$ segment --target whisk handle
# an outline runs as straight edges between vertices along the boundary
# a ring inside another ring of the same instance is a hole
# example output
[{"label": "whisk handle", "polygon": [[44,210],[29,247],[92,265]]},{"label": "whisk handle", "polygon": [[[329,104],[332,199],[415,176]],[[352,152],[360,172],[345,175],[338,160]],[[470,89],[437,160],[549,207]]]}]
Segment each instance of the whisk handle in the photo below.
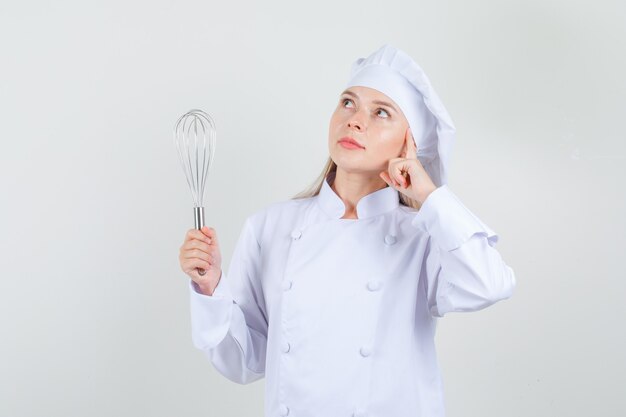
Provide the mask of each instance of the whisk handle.
[{"label": "whisk handle", "polygon": [[[204,207],[194,207],[194,219],[195,227],[198,231],[199,230],[204,226]],[[197,268],[199,275],[203,276],[204,275],[206,274],[206,270],[205,270],[201,268]]]}]

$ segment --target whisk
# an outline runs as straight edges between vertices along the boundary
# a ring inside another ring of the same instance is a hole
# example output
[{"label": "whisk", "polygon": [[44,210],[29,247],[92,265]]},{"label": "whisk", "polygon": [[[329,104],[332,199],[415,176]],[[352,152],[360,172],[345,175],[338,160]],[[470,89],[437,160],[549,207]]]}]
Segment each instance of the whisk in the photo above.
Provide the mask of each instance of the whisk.
[{"label": "whisk", "polygon": [[[193,109],[180,117],[174,126],[174,143],[178,151],[179,158],[192,195],[194,206],[194,218],[195,228],[199,230],[204,226],[204,208],[203,203],[206,178],[212,163],[215,149],[215,141],[216,137],[214,120],[205,112],[198,109]],[[205,275],[206,271],[197,267],[199,275]]]}]

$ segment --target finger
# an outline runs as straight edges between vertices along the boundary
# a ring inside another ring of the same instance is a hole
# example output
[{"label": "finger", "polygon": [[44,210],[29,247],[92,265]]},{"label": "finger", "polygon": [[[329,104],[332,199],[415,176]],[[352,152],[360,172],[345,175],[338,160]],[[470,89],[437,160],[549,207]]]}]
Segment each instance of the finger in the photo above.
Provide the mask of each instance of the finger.
[{"label": "finger", "polygon": [[217,232],[214,228],[206,226],[203,226],[201,230],[202,233],[206,236],[210,238],[216,244],[218,244]]},{"label": "finger", "polygon": [[214,259],[217,255],[217,250],[214,248],[210,248],[207,250],[196,248],[186,249],[181,252],[181,258],[186,259],[197,258],[207,260]]},{"label": "finger", "polygon": [[186,273],[192,273],[198,268],[207,270],[211,267],[210,263],[206,261],[198,259],[192,259],[187,261],[186,261],[183,268]]},{"label": "finger", "polygon": [[412,133],[411,129],[409,128],[407,132],[406,142],[407,150],[407,154],[406,158],[416,158],[417,156],[417,148],[415,140]]},{"label": "finger", "polygon": [[202,231],[195,229],[190,229],[187,233],[185,240],[185,244],[186,243],[195,239],[199,240],[204,242],[211,243],[211,238],[206,236]]},{"label": "finger", "polygon": [[193,250],[184,251],[181,255],[182,259],[198,259],[209,262],[210,258],[209,254],[202,251],[198,249],[191,249]]},{"label": "finger", "polygon": [[188,242],[180,249],[183,251],[187,251],[191,250],[196,249],[200,250],[206,253],[210,253],[212,249],[214,246],[208,244],[208,243],[200,241],[196,239],[194,239],[189,242]]},{"label": "finger", "polygon": [[405,134],[405,138],[402,150],[400,154],[400,158],[404,159],[407,158],[408,152],[407,143],[406,132]]},{"label": "finger", "polygon": [[384,171],[379,174],[379,175],[387,184],[388,185],[393,188],[399,188],[399,184],[389,176],[388,172]]},{"label": "finger", "polygon": [[388,175],[385,171],[383,171],[379,173],[380,178],[383,179],[388,186],[392,187],[394,185],[392,185]]},{"label": "finger", "polygon": [[390,165],[388,170],[390,178],[399,185],[396,186],[406,188],[408,184],[409,171],[409,167],[407,165],[407,159],[406,159]]}]

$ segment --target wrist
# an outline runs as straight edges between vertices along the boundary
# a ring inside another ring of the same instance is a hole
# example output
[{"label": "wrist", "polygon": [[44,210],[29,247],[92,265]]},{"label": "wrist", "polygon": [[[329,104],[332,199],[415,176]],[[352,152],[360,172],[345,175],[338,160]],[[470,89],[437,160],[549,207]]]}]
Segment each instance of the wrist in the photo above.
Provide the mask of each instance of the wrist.
[{"label": "wrist", "polygon": [[208,281],[210,282],[202,283],[197,283],[197,288],[198,286],[199,291],[206,295],[213,295],[213,294],[221,279],[222,275],[222,271],[220,268],[220,273],[218,279],[214,282]]},{"label": "wrist", "polygon": [[431,193],[435,191],[438,188],[435,186],[433,186],[421,193],[419,193],[419,195],[414,198],[420,205],[420,206],[423,205],[423,204]]},{"label": "wrist", "polygon": [[198,289],[200,293],[201,293],[204,295],[212,296],[215,288],[209,284],[200,284],[196,283]]}]

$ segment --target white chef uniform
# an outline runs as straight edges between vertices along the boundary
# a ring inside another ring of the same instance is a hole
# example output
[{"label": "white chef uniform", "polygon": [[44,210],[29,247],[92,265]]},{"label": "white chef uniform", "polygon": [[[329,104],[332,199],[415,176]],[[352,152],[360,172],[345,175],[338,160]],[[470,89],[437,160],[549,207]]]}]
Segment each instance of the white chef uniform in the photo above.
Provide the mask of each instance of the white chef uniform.
[{"label": "white chef uniform", "polygon": [[189,280],[193,344],[204,352],[218,371],[233,382],[247,384],[265,377],[265,417],[365,417],[444,417],[443,387],[434,342],[437,318],[449,312],[466,312],[479,310],[511,296],[516,282],[514,273],[494,247],[499,236],[462,204],[445,183],[427,197],[419,211],[400,204],[398,191],[388,186],[362,197],[356,207],[358,219],[342,219],[346,206],[326,181],[333,181],[335,173],[330,173],[317,196],[273,203],[246,218],[229,265],[212,296],[200,294],[194,282]]}]

